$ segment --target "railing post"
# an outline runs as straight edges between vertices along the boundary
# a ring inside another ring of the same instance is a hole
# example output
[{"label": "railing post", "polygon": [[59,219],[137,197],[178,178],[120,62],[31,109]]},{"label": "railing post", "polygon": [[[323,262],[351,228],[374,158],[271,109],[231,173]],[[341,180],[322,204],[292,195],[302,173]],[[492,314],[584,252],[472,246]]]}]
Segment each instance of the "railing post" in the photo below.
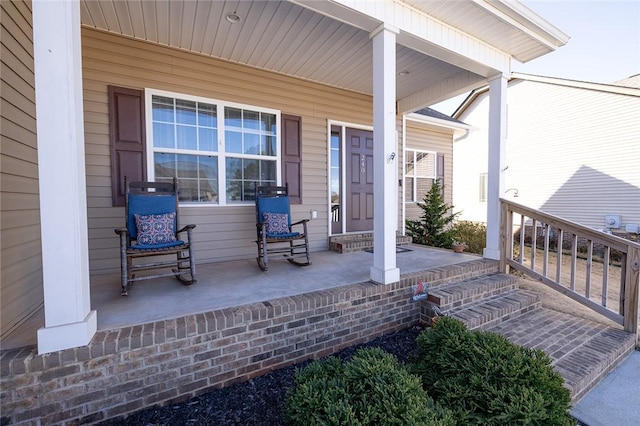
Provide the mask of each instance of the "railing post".
[{"label": "railing post", "polygon": [[506,261],[506,257],[510,255],[509,244],[512,238],[512,212],[508,208],[507,203],[500,201],[500,206],[501,210],[500,217],[500,252],[499,271],[502,273],[509,273],[509,266]]},{"label": "railing post", "polygon": [[634,333],[636,337],[636,347],[640,347],[640,341],[638,332],[639,318],[639,298],[640,276],[640,249],[629,245],[629,250],[626,257],[626,267],[624,291],[625,292],[624,305],[624,329],[628,332]]}]

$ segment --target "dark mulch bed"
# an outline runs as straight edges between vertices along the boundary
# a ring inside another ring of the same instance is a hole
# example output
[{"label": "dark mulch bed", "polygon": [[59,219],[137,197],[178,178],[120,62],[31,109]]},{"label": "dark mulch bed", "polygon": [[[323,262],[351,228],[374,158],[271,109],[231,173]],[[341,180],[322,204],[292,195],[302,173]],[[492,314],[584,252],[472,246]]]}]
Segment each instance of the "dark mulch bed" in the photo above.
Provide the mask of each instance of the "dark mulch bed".
[{"label": "dark mulch bed", "polygon": [[[293,386],[296,368],[304,367],[311,361],[307,361],[294,366],[280,369],[249,381],[222,389],[216,389],[183,403],[164,407],[154,406],[135,413],[124,419],[115,419],[101,423],[102,426],[129,425],[141,426],[148,425],[213,425],[274,426],[283,424],[286,392]],[[413,327],[380,337],[368,343],[348,348],[333,355],[344,360],[350,359],[358,349],[366,347],[378,347],[394,355],[402,362],[408,362],[411,355],[416,349],[416,338],[423,329],[419,327]]]}]

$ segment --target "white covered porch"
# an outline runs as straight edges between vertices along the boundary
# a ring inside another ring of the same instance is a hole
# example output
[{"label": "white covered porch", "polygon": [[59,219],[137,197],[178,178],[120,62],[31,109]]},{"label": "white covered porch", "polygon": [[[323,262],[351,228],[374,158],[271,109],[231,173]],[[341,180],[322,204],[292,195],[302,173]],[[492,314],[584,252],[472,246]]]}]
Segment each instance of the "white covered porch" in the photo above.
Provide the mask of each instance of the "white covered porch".
[{"label": "white covered porch", "polygon": [[[373,112],[375,178],[374,183],[374,254],[361,261],[368,270],[365,278],[384,285],[399,281],[402,270],[394,249],[398,213],[396,201],[396,123],[399,115],[409,113],[490,82],[489,176],[487,258],[498,259],[499,194],[503,193],[501,177],[505,138],[506,86],[511,60],[529,61],[564,44],[567,37],[518,2],[354,2],[350,1],[210,2],[175,1],[168,3],[102,1],[60,2],[33,2],[34,51],[36,96],[44,300],[44,327],[38,331],[38,352],[43,353],[85,345],[102,325],[99,303],[95,302],[98,290],[91,284],[88,241],[87,194],[82,86],[81,25],[215,57],[372,96]],[[226,31],[211,31],[235,19],[231,14],[241,19]],[[270,52],[269,59],[251,52]],[[247,281],[260,279],[248,274]]]}]

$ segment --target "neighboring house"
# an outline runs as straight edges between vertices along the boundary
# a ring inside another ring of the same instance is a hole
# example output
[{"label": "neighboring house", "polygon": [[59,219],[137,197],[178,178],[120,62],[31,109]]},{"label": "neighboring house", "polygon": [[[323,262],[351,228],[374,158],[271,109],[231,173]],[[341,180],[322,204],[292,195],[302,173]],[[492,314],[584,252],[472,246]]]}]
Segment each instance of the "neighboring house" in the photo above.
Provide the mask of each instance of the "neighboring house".
[{"label": "neighboring house", "polygon": [[[640,100],[639,75],[613,84],[600,84],[513,73],[507,87],[507,131],[506,154],[503,166],[504,183],[502,197],[592,228],[620,232],[636,232],[640,222]],[[487,128],[489,96],[487,87],[472,92],[453,116],[473,127],[468,134],[456,140],[454,146],[453,202],[456,209],[462,212],[460,219],[484,222],[486,218]],[[609,215],[614,216],[613,224],[607,222]]]},{"label": "neighboring house", "polygon": [[[118,239],[112,230],[123,225],[123,178],[161,180],[177,175],[183,190],[180,208],[183,220],[197,225],[194,245],[198,263],[255,257],[255,213],[251,194],[254,183],[288,184],[292,194],[294,216],[305,217],[317,212],[309,227],[312,250],[325,250],[330,234],[375,231],[371,280],[384,284],[399,281],[394,248],[396,234],[401,228],[399,181],[439,178],[437,160],[439,153],[445,184],[451,180],[451,135],[462,128],[457,122],[412,113],[435,103],[490,83],[498,108],[492,113],[495,143],[502,143],[503,97],[512,59],[526,63],[565,44],[569,38],[519,2],[501,1],[412,2],[395,0],[381,2],[335,1],[216,1],[127,2],[112,0],[1,2],[2,48],[2,169],[1,336],[8,334],[44,305],[45,327],[38,331],[39,353],[85,345],[96,332],[96,312],[90,307],[91,275],[116,272],[119,267]],[[405,157],[426,150],[432,168],[423,174],[397,176],[406,169]],[[497,194],[494,190],[488,248],[494,259],[498,251]]]}]

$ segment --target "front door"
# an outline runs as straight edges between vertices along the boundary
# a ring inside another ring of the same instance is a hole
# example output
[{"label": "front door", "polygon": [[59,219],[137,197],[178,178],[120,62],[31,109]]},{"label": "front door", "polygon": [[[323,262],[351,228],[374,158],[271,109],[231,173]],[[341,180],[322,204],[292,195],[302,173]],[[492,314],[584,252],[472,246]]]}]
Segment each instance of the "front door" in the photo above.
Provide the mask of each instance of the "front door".
[{"label": "front door", "polygon": [[346,210],[345,215],[347,232],[364,231],[373,231],[373,213],[374,209],[373,200],[373,131],[347,128],[345,144],[346,152]]}]

